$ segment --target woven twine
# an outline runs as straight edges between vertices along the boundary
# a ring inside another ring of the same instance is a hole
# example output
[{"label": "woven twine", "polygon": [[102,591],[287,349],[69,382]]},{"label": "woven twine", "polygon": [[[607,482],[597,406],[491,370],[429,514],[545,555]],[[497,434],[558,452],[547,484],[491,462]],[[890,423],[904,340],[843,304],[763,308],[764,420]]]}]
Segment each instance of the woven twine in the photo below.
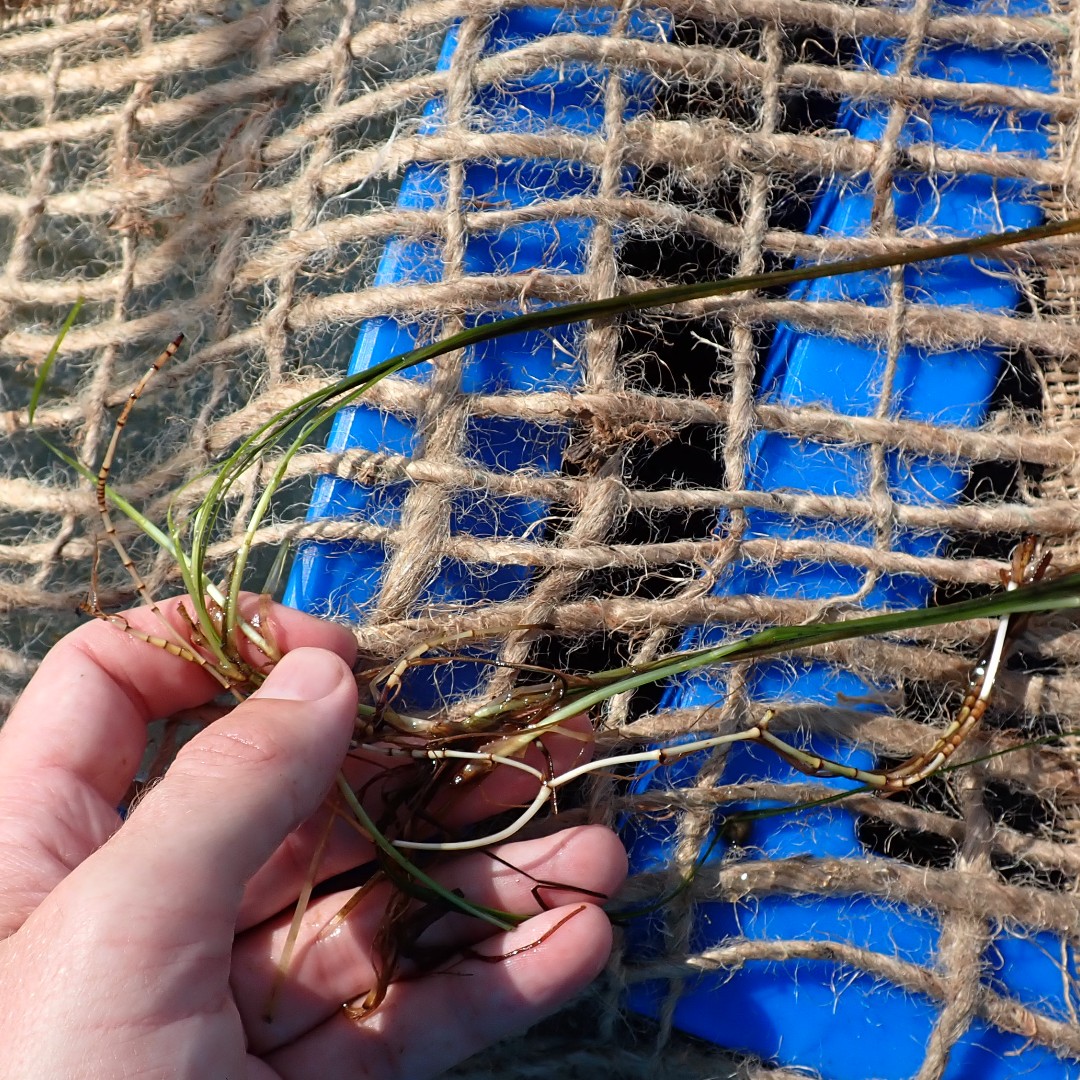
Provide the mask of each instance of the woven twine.
[{"label": "woven twine", "polygon": [[[491,17],[505,0],[430,0],[395,9],[362,3],[76,2],[43,6],[0,1],[0,428],[6,441],[0,484],[0,606],[5,614],[0,669],[6,705],[85,599],[97,520],[92,492],[58,468],[27,428],[28,389],[70,304],[88,298],[37,416],[41,433],[68,441],[88,463],[101,458],[113,414],[153,355],[182,328],[190,342],[139,403],[116,473],[127,498],[159,518],[171,495],[246,430],[339,374],[362,318],[387,314],[449,333],[470,312],[530,300],[570,301],[660,282],[656,252],[667,242],[698,276],[902,247],[889,196],[898,173],[1027,178],[1052,215],[1079,214],[1080,15],[1064,4],[1049,16],[937,13],[923,0],[906,7],[807,0],[670,0],[671,39],[644,41],[626,34],[628,6],[603,37],[567,34],[497,54],[484,52]],[[581,334],[579,390],[463,394],[460,356],[440,362],[429,382],[387,379],[371,393],[380,409],[422,421],[425,443],[415,457],[306,450],[290,466],[298,501],[318,473],[410,487],[400,522],[269,523],[257,537],[264,553],[288,537],[354,538],[385,546],[389,562],[380,593],[355,630],[361,649],[385,657],[446,631],[545,621],[561,661],[643,659],[676,646],[682,629],[706,623],[735,630],[815,619],[854,603],[710,594],[709,583],[736,561],[830,563],[858,568],[867,584],[892,571],[930,579],[942,595],[994,582],[1014,539],[1030,531],[1052,539],[1066,565],[1079,551],[1080,267],[1049,242],[1018,268],[1032,314],[994,315],[904,303],[899,275],[883,307],[752,295],[688,305],[678,321],[638,318],[633,335],[602,325]],[[918,1077],[940,1077],[954,1044],[977,1018],[1067,1055],[1080,1056],[1080,1027],[1019,1004],[980,979],[981,957],[1002,925],[1072,937],[1080,924],[1077,754],[1069,747],[1015,752],[955,774],[945,801],[852,799],[871,835],[921,837],[944,857],[726,861],[699,876],[668,913],[667,954],[653,962],[618,953],[604,982],[563,1016],[459,1069],[456,1076],[729,1076],[723,1055],[672,1030],[672,1006],[686,978],[760,959],[822,958],[941,1003]],[[754,402],[762,342],[779,322],[897,352],[905,342],[942,351],[979,342],[1003,349],[1044,395],[1005,394],[975,431],[896,419],[887,393],[866,417]],[[892,760],[924,748],[989,628],[981,623],[823,648],[819,655],[895,689],[895,716],[792,702],[777,722],[849,737]],[[936,913],[942,930],[928,968],[841,942],[729,940],[696,952],[689,932],[696,902],[773,896],[865,896]],[[628,809],[676,814],[676,865],[668,875],[637,876],[627,898],[654,898],[694,861],[717,805],[760,797],[793,802],[821,793],[818,784],[718,783],[722,761],[712,761],[688,788],[633,797],[599,779],[566,818],[611,821]],[[571,61],[606,70],[603,134],[490,131],[469,122],[475,91]],[[1034,674],[1007,671],[979,752],[1010,745],[1010,726],[1080,728],[1080,636],[1065,619],[1043,619],[1028,632],[1023,651],[1040,659]],[[870,476],[859,495],[822,497],[744,487],[750,440],[761,430],[869,450]],[[947,103],[1044,112],[1053,122],[1054,153],[1043,159],[897,143],[905,117]],[[519,223],[577,217],[596,222],[584,272],[474,276],[463,261],[466,237]],[[516,209],[462,198],[463,163],[499,157],[584,161],[597,179],[588,193]],[[911,65],[922,48],[943,43],[1046,50],[1059,72],[1055,93],[922,78]],[[558,475],[502,471],[470,459],[464,438],[469,417],[503,417],[571,432],[568,466]],[[600,740],[607,750],[743,722],[754,710],[739,668],[720,709],[656,712],[626,699],[612,703]],[[776,210],[783,200],[808,202],[825,177],[866,178],[877,199],[870,238],[809,237]],[[425,608],[419,598],[444,558],[472,568],[527,567],[532,584],[512,602]],[[940,456],[985,481],[957,506],[907,504],[889,490],[887,453]],[[451,531],[453,493],[542,499],[552,510],[547,532],[487,538]],[[388,237],[429,238],[444,257],[444,280],[425,286],[369,284]],[[872,144],[790,120],[800,99],[834,107],[843,98],[886,105],[886,137]],[[745,538],[745,512],[756,507],[807,520],[865,523],[870,541]],[[429,212],[396,209],[394,187],[409,164],[445,165],[447,204]],[[627,1020],[619,1011],[623,988],[650,977],[672,986],[658,1024]],[[862,70],[852,58],[865,36],[903,43],[895,77]],[[655,110],[625,120],[625,74],[647,73],[664,91]],[[891,541],[897,528],[950,534],[953,546],[933,558],[903,554]],[[449,71],[434,70],[446,27],[461,18],[460,45]],[[419,110],[437,94],[446,100],[443,130],[421,134]],[[167,562],[140,547],[154,589],[175,589]],[[667,333],[718,373],[709,384],[663,341]],[[131,602],[123,576],[103,567],[102,601]],[[794,1075],[744,1063],[741,1077]],[[1002,790],[1029,813],[1001,814]],[[199,480],[178,497],[188,507],[206,488]],[[529,647],[511,639],[505,659],[523,660]],[[223,563],[236,546],[227,535],[214,548]]]}]

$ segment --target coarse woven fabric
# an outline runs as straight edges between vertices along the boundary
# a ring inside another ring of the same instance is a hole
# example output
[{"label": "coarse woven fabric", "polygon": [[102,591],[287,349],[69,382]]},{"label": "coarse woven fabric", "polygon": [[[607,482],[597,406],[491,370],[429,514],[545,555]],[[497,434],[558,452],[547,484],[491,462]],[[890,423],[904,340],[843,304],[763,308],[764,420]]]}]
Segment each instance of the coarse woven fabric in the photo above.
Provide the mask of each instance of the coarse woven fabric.
[{"label": "coarse woven fabric", "polygon": [[[665,41],[610,35],[565,34],[438,72],[434,63],[448,26],[460,18],[475,42],[506,0],[438,0],[405,4],[185,1],[39,4],[0,0],[0,461],[0,677],[5,708],[86,597],[98,519],[91,487],[60,468],[26,426],[30,387],[66,312],[79,295],[88,300],[47,388],[36,427],[99,462],[116,412],[155,353],[181,329],[189,343],[139,401],[116,466],[116,484],[152,517],[246,430],[341,373],[360,319],[387,314],[441,331],[469,313],[527,301],[571,301],[697,275],[713,276],[904,247],[889,212],[897,175],[1029,179],[1051,218],[1080,214],[1074,178],[1080,145],[1080,13],[1063,2],[1047,15],[935,12],[922,0],[908,6],[816,0],[669,0]],[[283,511],[256,539],[267,560],[285,537],[358,538],[387,548],[388,582],[354,629],[362,650],[385,658],[445,632],[543,622],[551,633],[545,658],[580,667],[646,659],[676,646],[684,628],[705,624],[737,630],[846,613],[858,599],[711,595],[708,585],[735,563],[827,563],[858,568],[867,588],[884,573],[929,579],[942,599],[994,583],[1018,535],[1040,533],[1066,566],[1080,550],[1077,248],[1049,241],[1015,264],[1026,306],[1017,316],[896,303],[879,306],[746,294],[583,334],[580,389],[463,394],[450,356],[440,366],[438,410],[426,383],[388,378],[370,396],[382,410],[425,421],[426,442],[414,457],[308,449],[292,462],[290,497],[302,506],[314,477],[327,472],[373,485],[408,482],[410,507],[397,525],[368,521],[299,524]],[[1018,1004],[980,980],[979,959],[995,926],[1012,924],[1073,937],[1080,920],[1080,750],[1071,745],[1011,753],[964,770],[930,797],[852,802],[884,859],[726,861],[670,906],[666,956],[646,963],[617,952],[604,982],[561,1018],[456,1070],[459,1077],[736,1076],[723,1054],[674,1032],[670,1016],[683,979],[757,958],[826,958],[944,1004],[917,1076],[940,1077],[952,1047],[976,1017],[1070,1056],[1080,1056],[1080,1028]],[[781,323],[894,352],[903,343],[945,350],[983,342],[1006,352],[1010,367],[986,423],[972,430],[897,418],[887,399],[868,417],[754,402],[756,372],[771,331]],[[961,688],[989,626],[984,623],[822,648],[817,655],[895,688],[890,716],[792,701],[776,721],[856,739],[889,761],[917,752]],[[695,901],[857,893],[938,913],[942,927],[936,965],[930,969],[836,942],[730,940],[703,953],[690,945]],[[587,63],[611,73],[603,138],[557,128],[511,133],[456,124],[434,135],[420,130],[419,113],[429,99],[507,83],[557,63]],[[841,137],[823,120],[840,100],[886,104],[892,119],[950,104],[1045,113],[1053,137],[1047,158],[898,144],[899,121],[876,143]],[[450,203],[431,211],[399,210],[393,199],[405,168],[501,157],[579,160],[597,173],[594,190],[521,208]],[[1080,728],[1080,633],[1059,617],[1037,621],[1023,643],[1030,670],[1005,671],[981,753],[1015,742],[1014,732]],[[821,793],[819,784],[715,783],[715,761],[691,787],[632,796],[599,779],[567,819],[613,821],[630,810],[676,813],[679,843],[671,872],[632,879],[628,899],[656,898],[695,861],[718,805],[757,797],[793,803]],[[898,39],[909,53],[941,43],[1044,51],[1056,68],[1055,92],[871,72],[854,62],[861,38]],[[744,481],[751,440],[763,430],[870,451],[871,475],[853,496],[752,491]],[[597,223],[585,272],[473,275],[461,268],[463,237],[526,222],[587,217]],[[569,431],[567,465],[558,476],[500,470],[469,459],[451,427],[469,416],[510,418]],[[738,670],[721,712],[656,710],[654,697],[613,702],[600,742],[612,752],[749,716],[748,670]],[[528,592],[501,604],[424,606],[421,597],[442,558],[473,568],[516,566],[533,572]],[[551,505],[547,529],[524,538],[475,536],[450,529],[453,493],[537,498]],[[869,237],[807,236],[802,229],[815,192],[831,178],[870,179],[879,213]],[[945,459],[972,477],[959,504],[912,504],[896,498],[885,472],[887,451]],[[447,274],[433,285],[371,285],[383,243],[396,236],[442,245]],[[873,540],[744,538],[745,513],[757,508],[798,520],[866,523]],[[658,1024],[626,1020],[618,1006],[625,986],[660,976],[673,988]],[[633,71],[656,81],[656,108],[623,121],[618,79]],[[951,536],[943,555],[907,555],[892,540],[898,528]],[[161,596],[177,587],[166,559],[132,539],[149,583]],[[134,599],[120,570],[102,565],[99,598],[110,608]],[[784,1078],[794,1074],[744,1062],[738,1076]],[[181,509],[206,490],[198,479],[178,496]],[[509,640],[504,659],[523,661],[529,646]],[[223,565],[236,545],[226,533],[214,548]],[[615,182],[628,167],[637,171],[632,192]]]}]

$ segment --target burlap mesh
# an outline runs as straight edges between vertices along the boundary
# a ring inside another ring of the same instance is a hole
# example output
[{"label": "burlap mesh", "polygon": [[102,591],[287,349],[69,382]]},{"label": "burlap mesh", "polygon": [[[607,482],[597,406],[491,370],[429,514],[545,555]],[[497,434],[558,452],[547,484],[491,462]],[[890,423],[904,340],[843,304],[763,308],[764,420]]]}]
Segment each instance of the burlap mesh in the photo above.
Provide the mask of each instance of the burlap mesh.
[{"label": "burlap mesh", "polygon": [[[38,428],[96,462],[108,437],[110,417],[154,354],[181,328],[190,344],[140,401],[116,474],[128,498],[160,517],[170,494],[251,426],[342,371],[359,319],[389,313],[448,333],[468,312],[524,299],[577,300],[685,274],[728,273],[901,246],[887,209],[897,171],[941,178],[970,172],[1031,180],[1053,216],[1078,213],[1075,173],[1080,21],[1067,3],[1046,17],[933,9],[811,0],[671,0],[671,39],[643,41],[614,30],[482,57],[485,26],[504,0],[436,0],[406,5],[188,2],[19,5],[0,3],[0,341],[3,433],[0,674],[7,704],[86,597],[97,512],[88,485],[63,472],[26,427],[29,386],[70,304],[88,298],[39,411]],[[705,623],[736,628],[817,618],[850,605],[709,592],[709,582],[737,559],[822,561],[931,579],[943,598],[992,583],[1012,542],[1029,530],[1050,538],[1067,564],[1077,550],[1077,270],[1052,243],[1020,268],[1030,311],[1017,317],[894,303],[881,307],[757,295],[691,304],[676,323],[648,317],[582,334],[580,390],[464,395],[452,357],[427,384],[391,378],[372,393],[379,407],[424,420],[427,441],[416,457],[307,451],[295,460],[290,498],[301,501],[320,472],[411,486],[401,523],[269,524],[258,536],[262,552],[289,536],[353,536],[385,545],[391,564],[378,599],[355,628],[361,648],[383,657],[446,630],[544,621],[555,640],[546,655],[573,665],[645,658],[677,645],[680,630]],[[1080,1028],[1022,1006],[979,980],[979,958],[999,923],[1055,932],[1072,941],[1080,915],[1075,752],[1048,748],[1010,754],[959,774],[953,804],[858,797],[854,806],[898,859],[729,862],[700,877],[669,913],[668,954],[653,963],[618,953],[603,986],[556,1021],[462,1068],[460,1076],[720,1076],[725,1057],[670,1030],[670,1008],[657,1026],[623,1019],[620,991],[643,977],[683,978],[761,957],[826,957],[944,1003],[919,1076],[936,1077],[973,1016],[1069,1055],[1080,1055]],[[981,429],[942,428],[896,419],[887,401],[865,418],[754,402],[755,371],[765,336],[780,322],[852,340],[948,347],[986,341],[1008,352],[1013,370]],[[943,920],[936,965],[930,969],[837,943],[729,941],[703,954],[691,948],[693,900],[776,894],[807,896],[861,893],[936,911]],[[986,623],[928,631],[910,641],[839,644],[822,653],[897,689],[895,718],[804,706],[787,719],[859,739],[890,760],[915,752],[962,684]],[[510,134],[469,128],[470,94],[564,59],[650,75],[661,89],[653,112],[624,121],[620,77],[607,81],[603,138],[546,130]],[[840,98],[889,103],[896,117],[949,102],[1043,111],[1053,120],[1055,154],[1046,160],[897,144],[895,123],[880,146],[837,137],[817,120]],[[437,211],[397,210],[393,192],[405,166],[504,156],[583,160],[599,177],[590,193],[516,209],[454,201]],[[870,73],[853,62],[864,36],[899,39],[910,56],[930,42],[1047,50],[1058,67],[1058,93]],[[743,481],[750,439],[761,430],[871,449],[874,475],[856,498],[747,490]],[[1077,634],[1062,619],[1040,621],[1024,649],[1039,662],[1001,677],[999,717],[1037,732],[1080,726]],[[564,215],[597,221],[585,273],[471,276],[461,259],[466,234]],[[471,415],[566,427],[573,436],[561,476],[483,468],[461,454],[461,429]],[[824,180],[868,176],[881,203],[873,239],[807,237],[796,221]],[[447,497],[456,491],[537,497],[553,508],[546,534],[479,538],[451,530]],[[973,472],[968,498],[953,507],[897,502],[883,477],[886,450],[939,455]],[[423,608],[423,589],[445,557],[477,568],[512,565],[533,571],[528,593],[509,602]],[[677,856],[690,865],[716,805],[742,797],[802,798],[817,786],[717,785],[715,766],[665,803],[682,817]],[[742,538],[739,515],[757,506],[803,519],[871,522],[872,543]],[[388,236],[427,238],[442,246],[444,281],[428,286],[370,286],[373,268]],[[620,700],[611,707],[601,741],[613,749],[697,729],[703,717]],[[570,817],[610,821],[641,803],[600,780]],[[920,558],[894,549],[892,527],[945,531],[955,539],[946,555]],[[447,97],[446,129],[419,135],[419,109],[435,94]],[[448,73],[434,70],[444,32],[463,18],[459,60]],[[175,588],[167,563],[139,544],[155,590]],[[124,577],[103,567],[102,603],[132,600]],[[722,711],[735,719],[749,708],[737,672]],[[627,895],[652,897],[664,884],[639,877]],[[1009,743],[1000,724],[982,738],[983,751]],[[1011,792],[1011,816],[986,791]],[[792,1075],[748,1064],[744,1076]],[[620,187],[627,166],[639,176],[632,192]],[[523,659],[528,647],[510,642],[505,658]]]}]

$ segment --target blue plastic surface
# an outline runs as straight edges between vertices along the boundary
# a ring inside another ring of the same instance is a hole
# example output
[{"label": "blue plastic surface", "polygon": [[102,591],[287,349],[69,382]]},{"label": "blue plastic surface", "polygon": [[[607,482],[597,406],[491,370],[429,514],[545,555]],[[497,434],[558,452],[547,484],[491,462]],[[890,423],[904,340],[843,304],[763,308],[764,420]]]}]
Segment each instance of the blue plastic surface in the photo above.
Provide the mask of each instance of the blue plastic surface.
[{"label": "blue plastic surface", "polygon": [[[779,962],[756,961],[682,987],[673,1020],[677,1028],[790,1067],[811,1069],[829,1080],[906,1080],[918,1071],[941,1003],[831,961],[798,959]],[[693,948],[704,949],[736,936],[765,941],[834,941],[869,949],[911,964],[933,966],[940,928],[936,917],[863,896],[796,899],[766,895],[740,904],[707,903],[698,908]],[[881,394],[885,356],[877,349],[785,328],[773,340],[762,383],[761,399],[793,407],[816,403],[849,415],[872,415]],[[900,354],[889,415],[962,426],[981,423],[1004,358],[990,347],[938,353],[908,346]],[[1036,224],[1040,216],[1030,184],[969,174],[933,185],[925,177],[898,178],[893,200],[900,229],[931,222],[939,233],[963,235]],[[1076,956],[1050,933],[999,932],[986,958],[987,980],[997,991],[1064,1021],[1075,1013]],[[747,488],[853,496],[867,493],[870,453],[765,433],[753,445]],[[1046,154],[1045,116],[988,109],[968,110],[942,105],[908,120],[901,142],[932,142],[936,147]],[[865,857],[854,815],[840,807],[754,821],[748,858]],[[946,1079],[1026,1077],[1056,1080],[1080,1076],[1080,1067],[976,1019],[950,1058]],[[1017,288],[983,260],[957,259],[904,271],[906,301],[1010,313],[1020,300]],[[862,582],[862,571],[841,564],[758,566],[743,562],[717,584],[716,593],[822,598],[853,594]],[[1052,89],[1047,57],[1027,52],[987,53],[956,46],[926,51],[916,71],[928,77]],[[756,664],[750,691],[755,700],[837,703],[866,698],[874,689],[855,676],[821,662]],[[947,462],[890,451],[886,460],[892,498],[910,503],[950,503],[962,493],[967,475]],[[856,183],[833,184],[818,199],[810,231],[860,235],[870,223],[871,194]],[[750,512],[747,538],[777,536],[871,544],[871,527]],[[793,296],[814,300],[856,298],[878,307],[886,303],[888,272],[818,281],[794,288]],[[753,777],[805,781],[803,776],[768,752],[741,745],[729,754],[721,783]],[[881,577],[863,601],[867,607],[911,607],[930,601],[926,582],[899,574]],[[714,673],[685,678],[666,692],[663,707],[690,708],[723,700],[723,678]],[[667,864],[670,838],[661,831],[629,826],[627,832],[635,870],[658,869]],[[885,127],[886,108],[848,105],[842,109],[840,125],[860,140],[877,140]],[[869,752],[817,736],[803,742],[827,756],[866,768],[875,765]],[[923,555],[939,552],[946,538],[897,529],[894,550]],[[895,70],[899,44],[864,42],[868,66],[885,74]],[[633,1007],[659,1015],[665,987],[646,983],[631,993]],[[637,925],[633,937],[643,957],[660,949],[660,918]],[[689,780],[696,762],[642,776],[638,789]],[[682,645],[693,648],[715,639],[705,630],[688,633]],[[830,787],[852,787],[848,781],[830,780]],[[723,858],[723,840],[710,858]]]},{"label": "blue plastic surface", "polygon": [[[683,992],[674,1016],[676,1025],[728,1047],[819,1072],[829,1080],[904,1079],[916,1072],[939,1005],[826,961],[793,963],[754,962]],[[697,949],[737,934],[767,940],[836,940],[922,965],[932,962],[940,928],[934,917],[866,898],[797,900],[766,896],[742,905],[706,904],[695,930]],[[790,405],[825,403],[838,411],[864,415],[875,409],[883,361],[874,350],[781,328],[774,340],[762,383],[762,398]],[[1001,356],[987,348],[941,355],[909,347],[901,356],[893,402],[900,415],[953,424],[978,425],[1001,369]],[[491,128],[602,131],[603,73],[571,63],[497,90],[479,90],[471,116]],[[1035,223],[1035,194],[1022,183],[967,175],[935,189],[926,180],[900,181],[894,200],[901,229],[922,221],[959,234]],[[310,542],[301,547],[285,601],[308,612],[362,618],[378,592],[387,555],[381,544]],[[492,342],[469,351],[462,388],[482,392],[577,386],[579,374],[569,362],[578,331],[572,328]],[[468,238],[465,273],[582,271],[593,226],[588,219],[526,225]],[[854,494],[865,490],[867,455],[767,433],[754,446],[748,488]],[[476,205],[516,206],[593,190],[594,171],[574,162],[506,160],[466,165],[466,197]],[[908,123],[905,141],[1044,154],[1042,116],[941,107]],[[1042,933],[1022,938],[1001,934],[986,961],[994,988],[1063,1018],[1068,1015],[1058,941]],[[951,1059],[946,1077],[1080,1078],[1080,1069],[980,1023],[975,1025]],[[559,472],[565,437],[561,430],[475,417],[467,430],[468,453],[489,468]],[[752,840],[764,857],[863,855],[851,813],[824,809],[755,824]],[[1013,286],[965,259],[904,273],[909,299],[1011,312],[1019,299]],[[1003,56],[955,47],[928,51],[918,69],[931,77],[1051,88],[1046,58],[1014,52]],[[827,598],[856,590],[859,576],[843,566],[757,568],[744,563],[718,586],[727,592]],[[807,664],[757,666],[754,696],[823,701],[866,694],[866,685],[850,673]],[[398,522],[407,484],[371,488],[336,478],[322,478],[313,497],[310,519],[349,516],[392,527]],[[542,520],[548,508],[536,499],[456,496],[451,529],[477,536],[524,536]],[[556,32],[606,33],[612,12],[521,8],[494,18],[488,51],[497,51]],[[338,416],[328,446],[411,455],[423,437],[415,422],[360,406]],[[518,594],[527,580],[520,568],[472,566],[446,561],[420,601],[502,599]],[[894,499],[953,501],[965,478],[947,463],[891,453],[888,476]],[[386,244],[375,284],[437,281],[442,275],[439,244],[393,239]],[[828,188],[818,200],[811,230],[860,235],[869,220],[869,195],[851,184]],[[367,320],[361,328],[349,371],[358,371],[415,345],[418,329],[387,318]],[[844,524],[800,522],[752,511],[749,536],[798,535],[866,543],[870,533]],[[810,299],[859,296],[869,304],[884,304],[886,274],[870,274],[807,285],[795,294]],[[437,208],[445,197],[444,167],[410,166],[397,203],[401,208]],[[729,756],[725,777],[803,778],[771,754],[740,745]],[[665,703],[675,708],[714,703],[724,695],[722,677],[699,675],[670,688]],[[879,580],[866,604],[908,606],[927,600],[924,582],[896,575]],[[885,123],[882,109],[848,106],[839,123],[859,139],[875,139]],[[626,829],[637,869],[667,863],[665,838]],[[887,73],[895,65],[895,43],[864,43],[868,66]],[[653,91],[645,79],[626,79],[629,113],[648,109]],[[821,752],[864,766],[874,764],[866,751],[818,739]],[[901,533],[897,549],[922,554],[938,550],[942,537]],[[649,1014],[660,1010],[662,986],[638,988],[632,1004]],[[632,933],[643,954],[656,947],[657,926],[642,922]],[[436,99],[425,109],[423,131],[436,131],[443,104]],[[668,769],[665,781],[693,775],[693,761]],[[457,41],[451,31],[438,65],[447,69]],[[471,666],[452,675],[457,693],[468,688]],[[643,19],[632,30],[649,38],[659,29]],[[413,685],[412,701],[423,706],[425,687]],[[691,634],[687,646],[709,641],[708,634]],[[426,689],[432,700],[447,687]],[[406,377],[428,378],[422,367]]]},{"label": "blue plastic surface", "polygon": [[[602,132],[606,72],[584,63],[571,61],[515,81],[477,90],[469,119],[479,129],[522,131],[560,129],[592,135]],[[308,612],[361,619],[378,593],[387,556],[382,544],[312,542],[301,546],[290,577],[284,602]],[[468,350],[461,390],[488,393],[575,387],[581,375],[571,361],[580,327],[569,327],[499,339]],[[577,275],[585,271],[593,221],[574,218],[525,224],[467,237],[465,274],[525,273],[536,269]],[[509,208],[596,191],[597,170],[577,162],[508,159],[466,164],[464,204]],[[512,419],[470,418],[465,455],[487,467],[511,473],[522,469],[559,474],[566,433],[555,426],[538,427]],[[526,7],[499,12],[491,22],[486,53],[501,52],[556,33],[607,34],[617,14],[607,8],[568,10]],[[308,520],[347,516],[392,528],[398,523],[408,483],[376,487],[325,476],[317,482]],[[534,499],[457,494],[452,509],[451,531],[479,537],[524,537],[545,518],[546,504]],[[361,448],[389,454],[413,455],[423,437],[416,423],[363,405],[340,413],[328,441],[330,450]],[[420,606],[442,600],[503,601],[516,595],[528,581],[525,569],[492,565],[479,569],[447,559],[421,599]],[[442,280],[440,244],[393,238],[387,243],[374,281],[377,286]],[[362,324],[349,371],[356,372],[416,346],[419,327],[378,317]],[[465,692],[476,675],[475,665],[454,664],[422,669],[410,682],[409,697],[415,708],[430,705],[443,695]],[[397,204],[402,209],[428,209],[444,205],[447,170],[443,165],[413,165],[404,176]],[[649,107],[653,93],[652,81],[632,73],[623,77],[628,117]],[[626,32],[648,39],[664,32],[654,20],[635,13]],[[437,98],[425,106],[421,132],[437,132],[442,122],[443,102]],[[457,44],[457,28],[448,33],[437,67],[447,71]],[[426,364],[403,375],[422,381],[431,375]],[[634,172],[626,171],[624,185],[631,186]]]}]

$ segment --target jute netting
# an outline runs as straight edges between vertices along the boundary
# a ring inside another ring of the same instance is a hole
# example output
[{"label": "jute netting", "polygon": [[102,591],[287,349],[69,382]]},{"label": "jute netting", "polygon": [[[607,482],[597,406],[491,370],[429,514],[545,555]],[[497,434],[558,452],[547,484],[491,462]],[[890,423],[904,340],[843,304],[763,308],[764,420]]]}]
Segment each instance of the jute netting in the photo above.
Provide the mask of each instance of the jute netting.
[{"label": "jute netting", "polygon": [[[944,198],[966,177],[989,178],[985,228],[995,228],[997,194],[1054,218],[1075,215],[1080,18],[1068,5],[820,2],[816,0],[672,0],[660,10],[614,4],[600,33],[561,28],[527,43],[496,42],[500,18],[520,5],[474,0],[386,5],[300,1],[23,4],[0,0],[0,421],[5,443],[0,491],[0,676],[8,706],[47,648],[81,618],[99,523],[91,486],[60,466],[26,425],[30,388],[60,324],[79,295],[87,301],[45,390],[35,426],[97,468],[116,412],[153,356],[181,330],[188,343],[139,400],[117,461],[116,486],[156,521],[174,494],[247,430],[343,372],[363,320],[389,317],[433,340],[473,315],[899,248],[907,243],[900,201],[920,180]],[[543,638],[503,635],[500,658],[584,669],[647,659],[677,647],[691,627],[708,627],[709,637],[850,614],[893,578],[929,582],[928,599],[948,600],[990,589],[1020,536],[1037,532],[1067,567],[1080,549],[1078,269],[1065,243],[1049,242],[991,272],[1020,286],[1010,310],[938,305],[887,273],[877,301],[770,290],[594,326],[563,338],[553,375],[532,385],[475,385],[457,354],[439,360],[430,379],[387,378],[369,401],[421,433],[410,451],[311,447],[293,460],[288,498],[257,539],[265,566],[283,540],[328,539],[386,553],[371,600],[345,612],[365,653],[386,658],[445,633],[543,623]],[[659,946],[618,950],[602,983],[559,1019],[459,1070],[464,1076],[720,1076],[732,1069],[722,1051],[679,1034],[678,1001],[702,972],[724,977],[751,962],[829,961],[837,986],[858,977],[928,1001],[936,1014],[913,1076],[939,1077],[972,1024],[989,1025],[1063,1058],[1080,1058],[1076,1017],[1022,1000],[983,969],[1001,932],[1054,941],[1066,998],[1075,1003],[1068,958],[1080,919],[1080,777],[1070,741],[984,760],[896,799],[851,798],[860,855],[765,857],[739,835],[665,908]],[[991,624],[985,621],[821,648],[814,659],[858,677],[865,693],[824,702],[801,692],[796,660],[777,724],[855,742],[883,763],[920,751],[956,703]],[[612,778],[596,779],[560,818],[618,823],[644,811],[665,821],[670,865],[633,875],[625,898],[644,904],[672,889],[706,846],[719,807],[765,798],[791,804],[822,794],[820,783],[731,775],[716,754],[670,791],[662,782],[634,795]],[[930,920],[934,949],[923,962],[835,935],[761,940],[737,932],[703,947],[694,923],[702,901],[752,906],[785,895],[806,903],[860,896]],[[1036,619],[1001,678],[989,722],[969,757],[1080,724],[1080,636],[1064,617]],[[819,400],[794,403],[761,395],[762,365],[779,330],[869,348],[885,361],[866,408],[851,416]],[[653,691],[609,704],[599,740],[606,752],[743,725],[759,713],[754,664],[725,671],[714,705],[678,706]],[[978,425],[912,416],[899,402],[898,364],[911,347],[935,354],[978,348],[1006,357]],[[822,452],[858,454],[857,483],[825,493],[748,482],[757,441],[769,433]],[[1047,64],[1053,76],[1044,88],[925,74],[918,63],[925,51],[959,46]],[[572,163],[580,183],[521,203],[468,189],[469,166],[508,161]],[[480,268],[469,255],[474,238],[587,222],[581,259],[499,260]],[[997,136],[966,150],[904,133],[950,108],[989,118],[992,130],[1033,118],[1046,152],[1003,149]],[[400,494],[395,511],[304,523],[296,514],[324,473]],[[539,108],[529,77],[586,71],[593,128]],[[828,189],[868,199],[869,223],[853,237],[807,227]],[[388,241],[413,241],[430,259],[425,281],[375,277]],[[558,447],[543,461],[471,443],[474,430],[513,432],[515,424]],[[905,493],[899,480],[930,460],[962,477],[956,498]],[[841,583],[830,593],[774,588],[767,580],[827,565]],[[439,178],[439,196],[427,207],[398,200],[403,177],[420,165]],[[169,561],[132,536],[148,581],[159,596],[178,589]],[[134,601],[129,581],[103,559],[98,599],[110,608]],[[858,138],[838,122],[840,110],[863,108],[883,117],[880,138]],[[659,979],[654,1019],[627,1018],[625,991]],[[450,566],[464,580],[496,583],[470,597],[431,586]],[[869,40],[893,42],[888,70],[873,67]],[[180,511],[206,491],[198,480],[179,495]],[[214,551],[224,566],[237,540],[222,534]],[[456,24],[454,55],[438,63],[446,33]],[[932,207],[910,236],[935,235]],[[796,1074],[744,1063],[745,1076]],[[717,588],[741,566],[744,588]],[[504,508],[533,507],[516,527]]]}]

